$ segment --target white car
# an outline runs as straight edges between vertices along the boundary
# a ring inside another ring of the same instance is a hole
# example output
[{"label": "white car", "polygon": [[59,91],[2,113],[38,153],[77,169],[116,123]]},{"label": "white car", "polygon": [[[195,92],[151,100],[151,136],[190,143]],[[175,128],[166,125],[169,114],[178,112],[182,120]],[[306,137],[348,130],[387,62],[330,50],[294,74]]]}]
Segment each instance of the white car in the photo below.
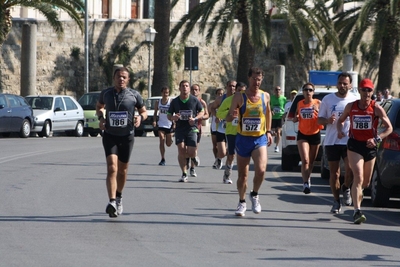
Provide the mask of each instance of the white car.
[{"label": "white car", "polygon": [[69,135],[74,135],[80,138],[83,134],[84,128],[84,111],[80,105],[73,97],[64,95],[32,95],[25,97],[33,110],[34,120],[33,132],[37,132],[40,137],[49,137],[51,132],[64,131]]},{"label": "white car", "polygon": [[154,111],[155,103],[163,97],[159,96],[155,96],[149,98],[145,100],[144,101],[146,107],[148,118],[144,121],[143,121],[139,127],[135,129],[135,136],[143,136],[148,132],[153,132],[154,136],[158,136],[158,129],[157,124],[154,128],[153,123]]}]

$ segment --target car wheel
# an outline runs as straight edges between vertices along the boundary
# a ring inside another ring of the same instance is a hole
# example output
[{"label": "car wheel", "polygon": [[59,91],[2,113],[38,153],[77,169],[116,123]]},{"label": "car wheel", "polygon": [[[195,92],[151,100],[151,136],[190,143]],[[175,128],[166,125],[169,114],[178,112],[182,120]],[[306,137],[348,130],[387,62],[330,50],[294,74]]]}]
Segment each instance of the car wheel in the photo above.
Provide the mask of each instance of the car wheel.
[{"label": "car wheel", "polygon": [[281,167],[283,171],[292,171],[293,169],[293,165],[294,157],[291,155],[286,154],[282,152],[281,161]]},{"label": "car wheel", "polygon": [[372,176],[370,189],[371,199],[372,204],[376,207],[387,207],[389,203],[390,195],[390,188],[387,188],[383,186],[380,180],[380,175],[377,168],[375,168]]},{"label": "car wheel", "polygon": [[97,132],[89,132],[89,135],[92,137],[97,137],[99,133]]},{"label": "car wheel", "polygon": [[45,121],[41,132],[37,134],[40,136],[38,137],[48,137],[50,136],[51,128],[49,121]]},{"label": "car wheel", "polygon": [[76,127],[74,131],[75,136],[78,137],[82,137],[84,131],[84,127],[82,122],[80,121],[78,121]]},{"label": "car wheel", "polygon": [[158,137],[159,136],[158,131],[159,130],[156,131],[155,129],[153,132],[155,137]]},{"label": "car wheel", "polygon": [[20,130],[19,135],[21,138],[25,138],[29,137],[31,129],[31,125],[29,121],[30,120],[24,119],[22,123],[21,129]]}]

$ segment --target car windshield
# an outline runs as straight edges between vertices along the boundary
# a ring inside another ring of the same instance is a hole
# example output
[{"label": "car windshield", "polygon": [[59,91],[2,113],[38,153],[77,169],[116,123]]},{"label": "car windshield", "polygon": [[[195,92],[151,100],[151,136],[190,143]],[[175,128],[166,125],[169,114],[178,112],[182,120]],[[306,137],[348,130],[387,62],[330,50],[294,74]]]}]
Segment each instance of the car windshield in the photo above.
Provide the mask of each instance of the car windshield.
[{"label": "car windshield", "polygon": [[95,110],[96,108],[96,104],[98,100],[100,93],[96,94],[92,93],[90,93],[82,96],[78,101],[84,110]]},{"label": "car windshield", "polygon": [[155,106],[155,103],[160,99],[158,98],[153,98],[149,99],[146,99],[145,103],[147,111],[148,110],[154,110]]},{"label": "car windshield", "polygon": [[33,108],[31,109],[46,110],[50,110],[52,109],[53,101],[53,97],[26,97],[26,99],[31,107]]}]

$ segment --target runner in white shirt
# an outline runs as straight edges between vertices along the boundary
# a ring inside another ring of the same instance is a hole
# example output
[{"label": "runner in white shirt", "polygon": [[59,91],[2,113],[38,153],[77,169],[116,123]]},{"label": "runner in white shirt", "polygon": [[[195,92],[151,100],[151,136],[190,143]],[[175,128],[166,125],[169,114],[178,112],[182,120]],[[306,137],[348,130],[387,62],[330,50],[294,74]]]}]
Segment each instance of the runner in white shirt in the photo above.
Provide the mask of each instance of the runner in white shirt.
[{"label": "runner in white shirt", "polygon": [[158,124],[159,148],[161,156],[161,160],[159,163],[160,166],[165,166],[166,163],[165,158],[165,146],[170,147],[172,143],[172,133],[173,121],[168,120],[167,113],[172,99],[169,95],[170,91],[168,87],[164,86],[161,90],[162,98],[155,103],[153,121],[153,128]]},{"label": "runner in white shirt", "polygon": [[[330,172],[330,185],[334,200],[333,206],[331,210],[332,213],[339,213],[341,209],[340,196],[340,190],[342,190],[344,204],[348,206],[351,205],[352,201],[350,193],[350,187],[352,180],[352,173],[348,163],[347,152],[347,144],[348,136],[338,139],[337,129],[336,124],[337,120],[343,112],[347,104],[360,98],[350,91],[352,87],[352,76],[348,73],[344,72],[340,74],[339,73],[337,85],[338,91],[334,93],[325,96],[321,103],[318,115],[318,124],[325,125],[326,127],[326,134],[323,143],[325,152],[327,156]],[[340,187],[340,159],[343,158],[345,165],[345,177],[344,184]],[[348,133],[350,124],[349,119],[344,122],[343,132]]]}]

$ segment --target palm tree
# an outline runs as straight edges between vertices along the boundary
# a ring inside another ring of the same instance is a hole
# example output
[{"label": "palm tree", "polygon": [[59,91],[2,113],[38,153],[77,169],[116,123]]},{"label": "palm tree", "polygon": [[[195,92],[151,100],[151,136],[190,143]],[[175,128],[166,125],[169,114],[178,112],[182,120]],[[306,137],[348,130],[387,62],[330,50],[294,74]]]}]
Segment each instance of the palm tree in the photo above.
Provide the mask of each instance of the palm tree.
[{"label": "palm tree", "polygon": [[[370,45],[370,51],[380,51],[378,79],[377,90],[382,90],[386,87],[390,88],[393,81],[393,69],[395,60],[399,52],[400,30],[400,2],[397,0],[373,0],[365,1],[360,0],[356,1],[346,1],[346,3],[357,4],[354,8],[348,10],[340,13],[333,18],[336,30],[339,34],[340,43],[347,44],[349,52],[356,53],[360,46],[364,44],[362,41],[368,28],[372,30],[372,39]],[[332,8],[337,7],[333,4]]]},{"label": "palm tree", "polygon": [[12,0],[0,0],[0,46],[4,43],[11,29],[12,25],[10,13],[10,8],[14,6],[30,7],[37,9],[40,13],[44,15],[57,34],[60,39],[62,38],[64,31],[61,23],[58,19],[58,12],[53,8],[58,8],[68,13],[69,16],[77,23],[83,33],[83,27],[82,16],[84,12],[84,2],[81,0]]},{"label": "palm tree", "polygon": [[[181,39],[183,43],[198,24],[199,26],[199,32],[203,34],[209,25],[206,36],[206,41],[210,42],[213,36],[214,31],[217,30],[217,41],[218,45],[222,45],[225,39],[227,33],[231,31],[234,25],[234,20],[237,19],[242,27],[238,60],[237,67],[237,80],[246,82],[248,69],[254,64],[255,52],[260,50],[268,46],[270,39],[270,17],[266,11],[265,0],[206,0],[195,7],[187,14],[183,16],[178,24],[171,30],[171,42],[176,37],[180,29],[185,26]],[[215,14],[211,21],[210,18],[211,14]]]},{"label": "palm tree", "polygon": [[156,59],[154,62],[154,70],[152,92],[151,96],[161,95],[161,87],[169,85],[168,65],[169,53],[169,47],[170,15],[171,5],[170,0],[159,0],[155,6],[154,28],[158,32],[155,38],[154,43],[154,59]]}]

